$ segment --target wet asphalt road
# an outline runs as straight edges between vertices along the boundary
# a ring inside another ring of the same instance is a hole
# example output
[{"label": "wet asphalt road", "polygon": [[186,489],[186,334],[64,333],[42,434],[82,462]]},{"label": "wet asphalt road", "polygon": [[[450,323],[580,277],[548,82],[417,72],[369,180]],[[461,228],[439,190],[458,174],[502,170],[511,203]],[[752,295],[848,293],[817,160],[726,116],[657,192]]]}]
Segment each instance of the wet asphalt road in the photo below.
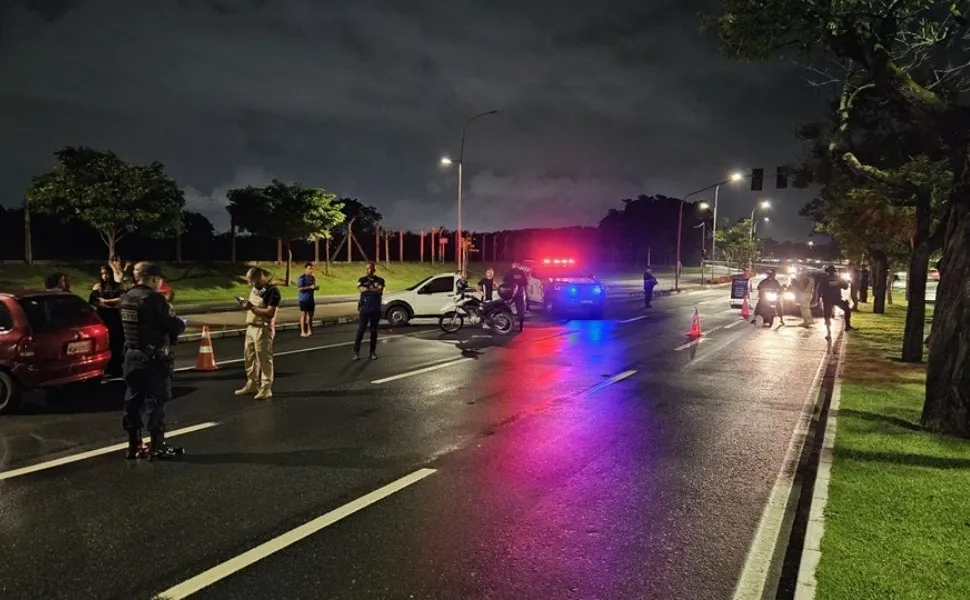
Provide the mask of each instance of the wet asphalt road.
[{"label": "wet asphalt road", "polygon": [[[126,462],[117,451],[10,477],[10,471],[121,443],[118,383],[71,391],[59,398],[37,395],[21,414],[0,418],[0,599],[147,599],[189,581],[174,597],[206,599],[432,599],[729,599],[826,347],[823,330],[752,328],[727,307],[727,288],[658,299],[648,312],[629,299],[612,303],[604,321],[531,321],[523,334],[496,339],[471,329],[449,337],[426,325],[387,332],[376,361],[351,362],[351,329],[323,328],[309,341],[283,332],[278,341],[276,396],[267,403],[232,396],[242,382],[241,339],[216,340],[216,358],[226,362],[218,373],[179,372],[169,413],[169,430],[215,423],[172,440],[188,449],[182,463]],[[700,343],[686,347],[691,309],[697,302],[706,336]],[[274,554],[261,545],[289,532],[289,537]],[[195,344],[178,359],[181,367],[194,363]]]}]

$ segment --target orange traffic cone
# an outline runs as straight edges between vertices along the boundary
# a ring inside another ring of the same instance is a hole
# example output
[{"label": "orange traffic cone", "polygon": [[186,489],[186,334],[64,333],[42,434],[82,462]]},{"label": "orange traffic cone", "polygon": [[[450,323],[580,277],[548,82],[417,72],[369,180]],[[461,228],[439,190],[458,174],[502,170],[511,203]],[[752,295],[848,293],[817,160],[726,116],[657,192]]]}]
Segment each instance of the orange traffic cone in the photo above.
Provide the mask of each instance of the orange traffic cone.
[{"label": "orange traffic cone", "polygon": [[203,326],[203,328],[199,351],[195,368],[196,371],[214,371],[220,368],[216,365],[211,338],[208,326]]},{"label": "orange traffic cone", "polygon": [[741,309],[741,313],[740,314],[741,318],[747,320],[750,316],[750,308],[747,294],[745,295]]},{"label": "orange traffic cone", "polygon": [[693,339],[696,339],[702,336],[701,328],[697,306],[694,306],[691,327],[688,336]]}]

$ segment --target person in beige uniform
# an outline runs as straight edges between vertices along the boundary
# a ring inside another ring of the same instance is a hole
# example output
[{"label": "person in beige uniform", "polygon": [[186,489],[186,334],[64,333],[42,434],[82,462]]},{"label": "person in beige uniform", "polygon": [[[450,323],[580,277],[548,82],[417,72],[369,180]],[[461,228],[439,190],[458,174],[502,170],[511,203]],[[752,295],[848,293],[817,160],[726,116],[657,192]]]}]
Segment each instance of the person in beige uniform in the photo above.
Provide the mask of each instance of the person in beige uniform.
[{"label": "person in beige uniform", "polygon": [[248,311],[246,319],[247,326],[244,349],[244,359],[247,382],[245,386],[234,393],[238,396],[254,395],[257,400],[271,399],[274,376],[274,364],[273,347],[276,313],[281,301],[281,295],[277,287],[269,283],[267,271],[257,268],[251,268],[247,273],[247,280],[253,285],[248,299],[237,298],[241,307]]}]

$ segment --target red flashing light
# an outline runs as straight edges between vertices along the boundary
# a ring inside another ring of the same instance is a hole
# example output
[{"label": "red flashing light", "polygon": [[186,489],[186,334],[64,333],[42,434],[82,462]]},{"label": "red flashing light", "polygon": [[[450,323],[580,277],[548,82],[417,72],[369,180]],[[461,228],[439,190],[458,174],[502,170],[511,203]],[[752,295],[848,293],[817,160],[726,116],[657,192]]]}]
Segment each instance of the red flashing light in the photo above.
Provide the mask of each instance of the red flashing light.
[{"label": "red flashing light", "polygon": [[572,265],[576,264],[575,259],[569,258],[570,259],[560,258],[554,258],[556,259],[548,258],[543,259],[543,264],[548,265],[552,264],[557,265]]}]

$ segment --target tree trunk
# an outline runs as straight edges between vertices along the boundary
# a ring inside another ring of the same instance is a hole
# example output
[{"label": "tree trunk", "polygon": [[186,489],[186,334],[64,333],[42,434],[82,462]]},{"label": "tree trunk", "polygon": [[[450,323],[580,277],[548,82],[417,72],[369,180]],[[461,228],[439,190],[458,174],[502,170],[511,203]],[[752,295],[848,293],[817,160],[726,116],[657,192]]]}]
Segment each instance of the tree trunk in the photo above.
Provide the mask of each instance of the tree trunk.
[{"label": "tree trunk", "polygon": [[399,262],[402,263],[404,262],[404,231],[403,229],[399,231]]},{"label": "tree trunk", "polygon": [[[923,358],[926,296],[926,283],[928,276],[928,268],[930,255],[932,251],[928,241],[923,241],[916,248],[911,255],[907,273],[907,311],[902,346],[901,361],[911,363],[920,363]],[[883,277],[888,281],[891,277]]]},{"label": "tree trunk", "polygon": [[231,236],[230,261],[232,265],[237,264],[237,228],[234,223],[231,226]]},{"label": "tree trunk", "polygon": [[314,239],[314,263],[320,263],[320,250],[319,239]]},{"label": "tree trunk", "polygon": [[24,239],[25,243],[24,252],[24,260],[27,265],[33,265],[31,230],[31,220],[28,200],[25,197],[24,204]]},{"label": "tree trunk", "polygon": [[352,218],[348,223],[346,228],[347,234],[346,240],[347,244],[347,263],[352,263],[352,246],[354,239],[352,229],[355,219],[356,218]]},{"label": "tree trunk", "polygon": [[884,314],[886,302],[886,288],[888,268],[888,259],[884,252],[880,250],[874,250],[870,255],[872,264],[871,273],[871,278],[873,285],[873,314]]},{"label": "tree trunk", "polygon": [[116,255],[116,250],[117,236],[115,231],[105,232],[104,238],[106,242],[108,249],[108,254],[109,260]]},{"label": "tree trunk", "polygon": [[326,267],[325,274],[330,275],[331,252],[330,251],[330,240],[328,237],[325,241],[325,253]]},{"label": "tree trunk", "polygon": [[436,233],[433,229],[430,233],[430,260],[432,267],[435,263],[436,251],[435,241]]},{"label": "tree trunk", "polygon": [[420,241],[419,248],[420,248],[419,255],[419,259],[422,264],[425,259],[425,246],[424,248],[425,231],[422,229],[420,232],[419,243]]},{"label": "tree trunk", "polygon": [[182,238],[180,232],[176,234],[176,263],[181,265],[183,261],[182,258]]},{"label": "tree trunk", "polygon": [[356,237],[352,238],[354,244],[358,250],[361,254],[364,261],[369,261],[367,254]]},{"label": "tree trunk", "polygon": [[382,234],[381,225],[378,223],[374,225],[375,237],[375,262],[378,263],[380,262],[381,254],[381,244]]},{"label": "tree trunk", "polygon": [[292,254],[291,244],[290,241],[286,241],[286,247],[287,257],[285,267],[285,272],[284,285],[289,288],[291,281],[291,267],[293,255]]},{"label": "tree trunk", "polygon": [[970,278],[970,184],[964,176],[951,197],[941,268],[941,274],[935,307],[927,368],[926,395],[921,420],[924,427],[934,432],[970,437],[970,287],[967,283]]},{"label": "tree trunk", "polygon": [[277,257],[276,264],[279,265],[283,263],[283,242],[282,238],[277,238]]},{"label": "tree trunk", "polygon": [[384,249],[385,253],[384,258],[386,264],[390,263],[390,254],[389,250],[391,237],[393,236],[393,232],[385,232],[384,241],[385,248]]},{"label": "tree trunk", "polygon": [[482,233],[482,245],[480,255],[482,261],[487,261],[487,234]]}]

